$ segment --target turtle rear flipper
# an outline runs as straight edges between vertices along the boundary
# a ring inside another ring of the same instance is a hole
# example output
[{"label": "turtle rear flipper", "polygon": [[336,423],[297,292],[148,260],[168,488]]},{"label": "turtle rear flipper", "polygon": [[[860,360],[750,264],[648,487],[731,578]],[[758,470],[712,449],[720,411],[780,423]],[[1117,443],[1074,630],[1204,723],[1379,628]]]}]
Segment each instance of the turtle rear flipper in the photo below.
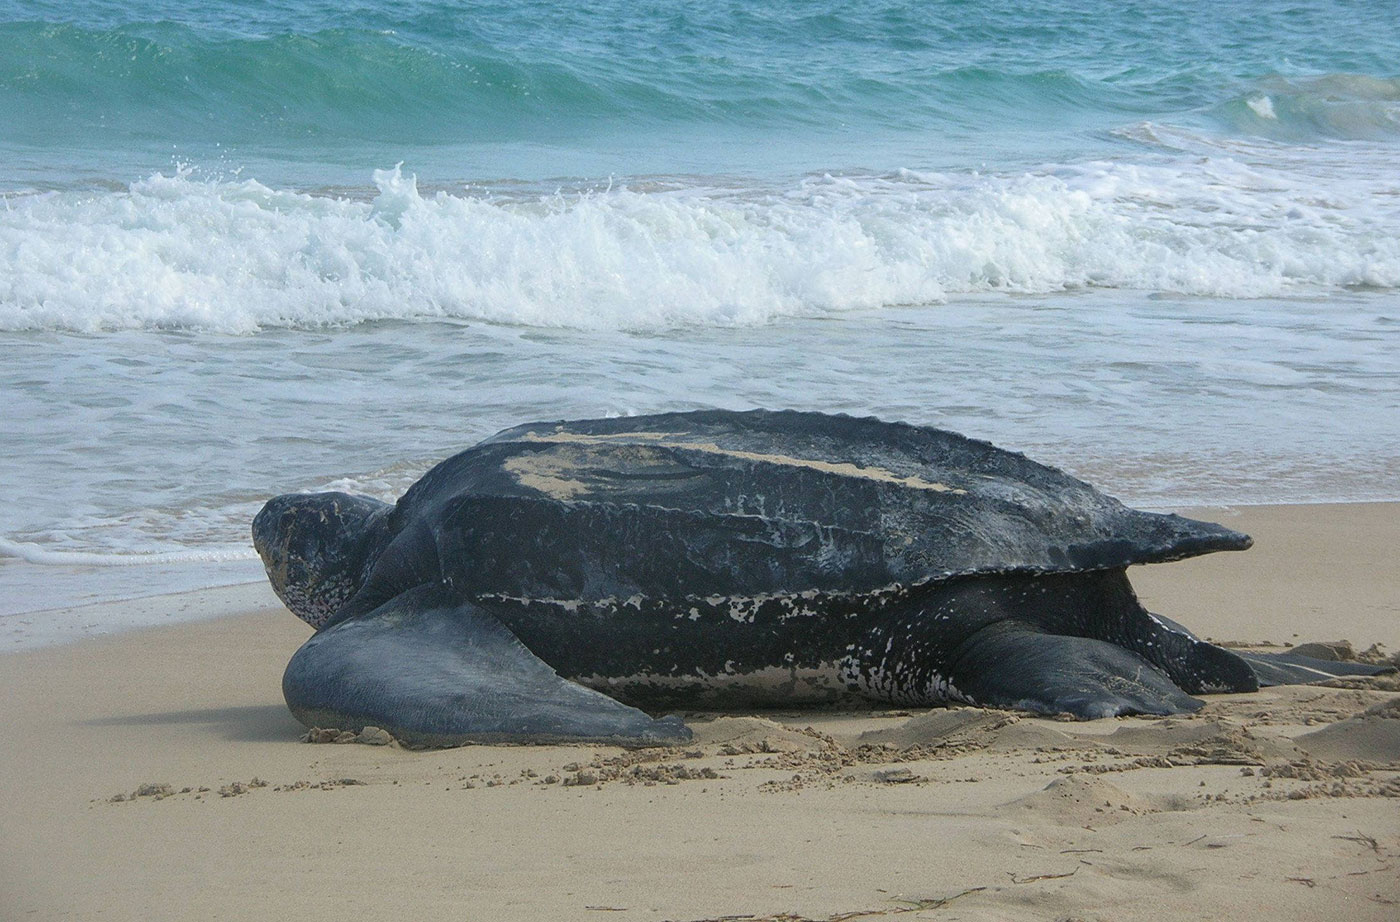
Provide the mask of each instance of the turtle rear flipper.
[{"label": "turtle rear flipper", "polygon": [[1121,570],[1098,573],[1033,576],[1017,575],[951,582],[895,611],[865,634],[852,651],[851,684],[870,695],[902,702],[934,704],[953,700],[1089,719],[1130,714],[1167,715],[1196,711],[1204,704],[1190,694],[1211,691],[1256,691],[1256,678],[1242,659],[1150,616],[1137,602]]},{"label": "turtle rear flipper", "polygon": [[1024,622],[1000,621],[971,635],[950,658],[950,677],[959,691],[977,704],[1013,708],[1048,714],[1066,713],[1083,720],[1132,714],[1165,715],[1195,712],[1204,703],[1186,694],[1155,666],[1133,652],[1106,641],[1091,638],[1051,634]]},{"label": "turtle rear flipper", "polygon": [[283,679],[284,696],[293,715],[306,726],[357,731],[368,725],[379,726],[409,745],[443,746],[496,741],[594,741],[633,746],[660,745],[685,741],[692,734],[675,716],[655,720],[643,712],[564,679],[531,652],[491,614],[472,604],[443,599],[436,586],[420,586],[393,598],[369,613],[334,625],[309,638],[290,660]]}]

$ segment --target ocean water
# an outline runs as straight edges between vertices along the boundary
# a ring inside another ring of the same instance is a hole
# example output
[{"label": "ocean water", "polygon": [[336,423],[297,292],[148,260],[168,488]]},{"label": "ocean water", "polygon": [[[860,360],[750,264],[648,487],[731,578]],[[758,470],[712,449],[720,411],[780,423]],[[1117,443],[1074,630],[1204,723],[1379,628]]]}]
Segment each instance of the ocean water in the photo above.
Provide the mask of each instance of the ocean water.
[{"label": "ocean water", "polygon": [[908,2],[429,2],[0,0],[0,645],[19,648],[51,637],[44,613],[61,607],[260,579],[247,523],[269,494],[332,487],[392,498],[439,458],[518,421],[714,406],[822,409],[946,426],[1058,465],[1139,506],[1400,499],[1400,37],[1391,0]]}]

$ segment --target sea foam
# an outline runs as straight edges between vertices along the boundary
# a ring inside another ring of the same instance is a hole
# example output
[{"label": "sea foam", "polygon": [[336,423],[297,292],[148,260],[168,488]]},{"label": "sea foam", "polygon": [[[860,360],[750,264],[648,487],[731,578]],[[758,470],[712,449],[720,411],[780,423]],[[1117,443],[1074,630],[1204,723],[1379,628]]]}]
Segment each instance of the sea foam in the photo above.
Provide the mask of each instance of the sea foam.
[{"label": "sea foam", "polygon": [[470,190],[424,192],[399,168],[375,172],[372,200],[273,189],[254,181],[206,181],[185,170],[152,176],[119,191],[60,191],[9,196],[0,210],[0,329],[82,331],[166,327],[240,334],[268,328],[339,326],[374,320],[448,318],[533,326],[620,329],[762,324],[778,318],[933,302],[958,294],[994,291],[1033,294],[1088,288],[1151,290],[1239,298],[1316,293],[1347,286],[1400,287],[1400,208],[1381,180],[1353,174],[1325,182],[1295,170],[1275,171],[1228,158],[1194,158],[1150,164],[1090,163],[1008,175],[915,173],[811,177],[787,188],[738,189],[686,181],[644,188],[619,187],[526,199]]},{"label": "sea foam", "polygon": [[250,549],[236,548],[208,548],[163,552],[112,552],[108,553],[60,550],[52,550],[34,542],[15,541],[0,537],[0,557],[15,558],[33,564],[44,566],[106,567],[144,566],[195,563],[215,563],[256,559],[256,553]]}]

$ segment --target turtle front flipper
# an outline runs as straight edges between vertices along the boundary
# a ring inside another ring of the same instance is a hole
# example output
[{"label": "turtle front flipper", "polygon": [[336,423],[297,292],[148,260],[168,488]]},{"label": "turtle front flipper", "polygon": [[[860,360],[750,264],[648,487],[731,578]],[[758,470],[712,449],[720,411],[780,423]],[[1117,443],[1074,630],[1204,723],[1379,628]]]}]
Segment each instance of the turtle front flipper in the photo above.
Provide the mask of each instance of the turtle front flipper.
[{"label": "turtle front flipper", "polygon": [[677,717],[656,718],[564,679],[531,652],[492,615],[473,604],[443,599],[436,586],[420,586],[393,598],[370,613],[337,623],[311,637],[291,658],[283,678],[284,696],[293,715],[306,726],[357,731],[368,725],[381,727],[408,745],[447,746],[475,742],[590,741],[632,746],[661,745],[689,740],[691,733]]}]

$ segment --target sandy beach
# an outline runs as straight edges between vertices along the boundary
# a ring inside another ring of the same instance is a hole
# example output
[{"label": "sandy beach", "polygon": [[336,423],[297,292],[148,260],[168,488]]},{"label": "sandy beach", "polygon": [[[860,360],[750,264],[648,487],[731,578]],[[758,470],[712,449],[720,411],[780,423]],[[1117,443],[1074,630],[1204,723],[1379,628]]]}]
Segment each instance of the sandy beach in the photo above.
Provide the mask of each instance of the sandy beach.
[{"label": "sandy beach", "polygon": [[[972,920],[1303,919],[1390,920],[1400,916],[1400,687],[1394,676],[1214,697],[1193,717],[1074,723],[975,708],[686,715],[696,739],[683,748],[630,751],[595,746],[477,747],[417,752],[384,745],[308,745],[280,698],[281,669],[310,630],[254,585],[242,614],[0,656],[6,719],[0,762],[6,809],[0,829],[0,919],[321,919],[642,920],[923,918]],[[1278,645],[1347,640],[1354,650],[1400,651],[1400,504],[1183,509],[1255,535],[1253,550],[1133,571],[1145,604],[1220,642]],[[139,603],[199,607],[200,593]],[[101,620],[100,610],[63,616]]]}]

